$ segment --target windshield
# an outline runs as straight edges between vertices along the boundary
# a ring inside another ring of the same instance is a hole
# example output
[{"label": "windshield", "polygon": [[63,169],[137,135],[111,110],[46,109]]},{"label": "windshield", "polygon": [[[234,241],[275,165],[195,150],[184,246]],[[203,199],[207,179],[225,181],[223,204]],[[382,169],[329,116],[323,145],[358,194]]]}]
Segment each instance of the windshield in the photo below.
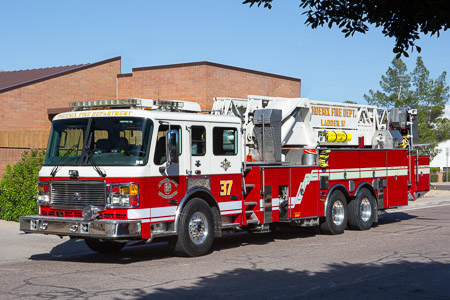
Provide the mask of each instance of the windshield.
[{"label": "windshield", "polygon": [[[148,155],[153,125],[151,120],[141,118],[125,117],[106,117],[102,118],[87,118],[58,120],[53,122],[44,165],[62,165],[60,166],[91,165],[87,156],[91,156],[95,159],[95,163],[100,166],[129,165],[145,165],[148,160]],[[86,148],[82,146],[86,144]]]}]

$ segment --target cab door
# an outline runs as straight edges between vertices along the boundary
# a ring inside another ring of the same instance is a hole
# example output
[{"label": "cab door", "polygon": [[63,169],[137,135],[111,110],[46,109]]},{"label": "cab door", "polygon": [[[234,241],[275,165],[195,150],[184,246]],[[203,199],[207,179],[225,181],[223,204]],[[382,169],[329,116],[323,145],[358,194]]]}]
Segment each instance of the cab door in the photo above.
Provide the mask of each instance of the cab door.
[{"label": "cab door", "polygon": [[212,139],[211,170],[211,190],[216,199],[219,204],[222,216],[230,215],[230,222],[235,222],[235,218],[236,214],[242,213],[242,209],[243,205],[242,200],[242,177],[241,170],[242,166],[240,145],[242,145],[238,125],[234,126],[218,124],[211,124]]}]

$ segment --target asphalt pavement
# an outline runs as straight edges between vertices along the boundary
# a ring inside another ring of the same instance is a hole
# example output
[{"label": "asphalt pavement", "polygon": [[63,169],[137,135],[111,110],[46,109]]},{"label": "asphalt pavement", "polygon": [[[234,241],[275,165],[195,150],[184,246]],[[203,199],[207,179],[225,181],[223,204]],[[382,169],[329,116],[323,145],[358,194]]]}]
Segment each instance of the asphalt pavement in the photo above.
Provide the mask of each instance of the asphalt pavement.
[{"label": "asphalt pavement", "polygon": [[450,190],[450,182],[440,182],[438,183],[432,183],[431,185],[431,189],[442,190]]},{"label": "asphalt pavement", "polygon": [[[52,235],[30,234],[25,234],[19,231],[19,223],[0,220],[0,265],[6,263],[21,260],[25,260],[37,253],[48,253],[52,255],[78,255],[84,253],[92,252],[85,244],[82,240],[73,241],[72,243],[65,243],[70,239],[67,237],[61,238]],[[441,206],[450,205],[450,192],[442,189],[436,189],[429,192],[423,197],[415,201],[410,201],[408,206],[387,210],[390,212],[400,212]]]}]

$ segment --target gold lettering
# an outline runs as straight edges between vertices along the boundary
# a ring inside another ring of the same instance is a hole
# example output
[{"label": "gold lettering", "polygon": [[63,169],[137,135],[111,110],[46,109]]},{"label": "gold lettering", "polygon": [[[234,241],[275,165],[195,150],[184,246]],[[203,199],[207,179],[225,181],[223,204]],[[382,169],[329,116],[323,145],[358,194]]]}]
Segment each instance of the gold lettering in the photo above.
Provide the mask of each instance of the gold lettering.
[{"label": "gold lettering", "polygon": [[345,121],[343,120],[337,120],[325,119],[321,119],[321,126],[328,127],[341,127],[345,126]]}]

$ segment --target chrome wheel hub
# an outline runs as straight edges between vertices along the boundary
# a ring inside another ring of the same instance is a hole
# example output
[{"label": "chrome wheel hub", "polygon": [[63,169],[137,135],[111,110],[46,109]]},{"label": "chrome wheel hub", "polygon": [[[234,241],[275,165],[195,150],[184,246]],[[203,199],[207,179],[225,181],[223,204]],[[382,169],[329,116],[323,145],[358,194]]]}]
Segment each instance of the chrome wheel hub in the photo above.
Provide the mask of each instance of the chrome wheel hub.
[{"label": "chrome wheel hub", "polygon": [[369,199],[365,198],[361,200],[360,207],[360,214],[362,221],[366,222],[370,220],[372,213],[372,211]]},{"label": "chrome wheel hub", "polygon": [[191,240],[194,244],[201,244],[206,240],[208,233],[208,222],[206,217],[203,213],[199,212],[195,212],[191,217],[189,221],[189,236]]},{"label": "chrome wheel hub", "polygon": [[342,224],[344,220],[345,212],[343,203],[341,201],[337,201],[333,203],[333,204],[331,212],[332,219],[334,224],[338,226],[342,225]]}]

